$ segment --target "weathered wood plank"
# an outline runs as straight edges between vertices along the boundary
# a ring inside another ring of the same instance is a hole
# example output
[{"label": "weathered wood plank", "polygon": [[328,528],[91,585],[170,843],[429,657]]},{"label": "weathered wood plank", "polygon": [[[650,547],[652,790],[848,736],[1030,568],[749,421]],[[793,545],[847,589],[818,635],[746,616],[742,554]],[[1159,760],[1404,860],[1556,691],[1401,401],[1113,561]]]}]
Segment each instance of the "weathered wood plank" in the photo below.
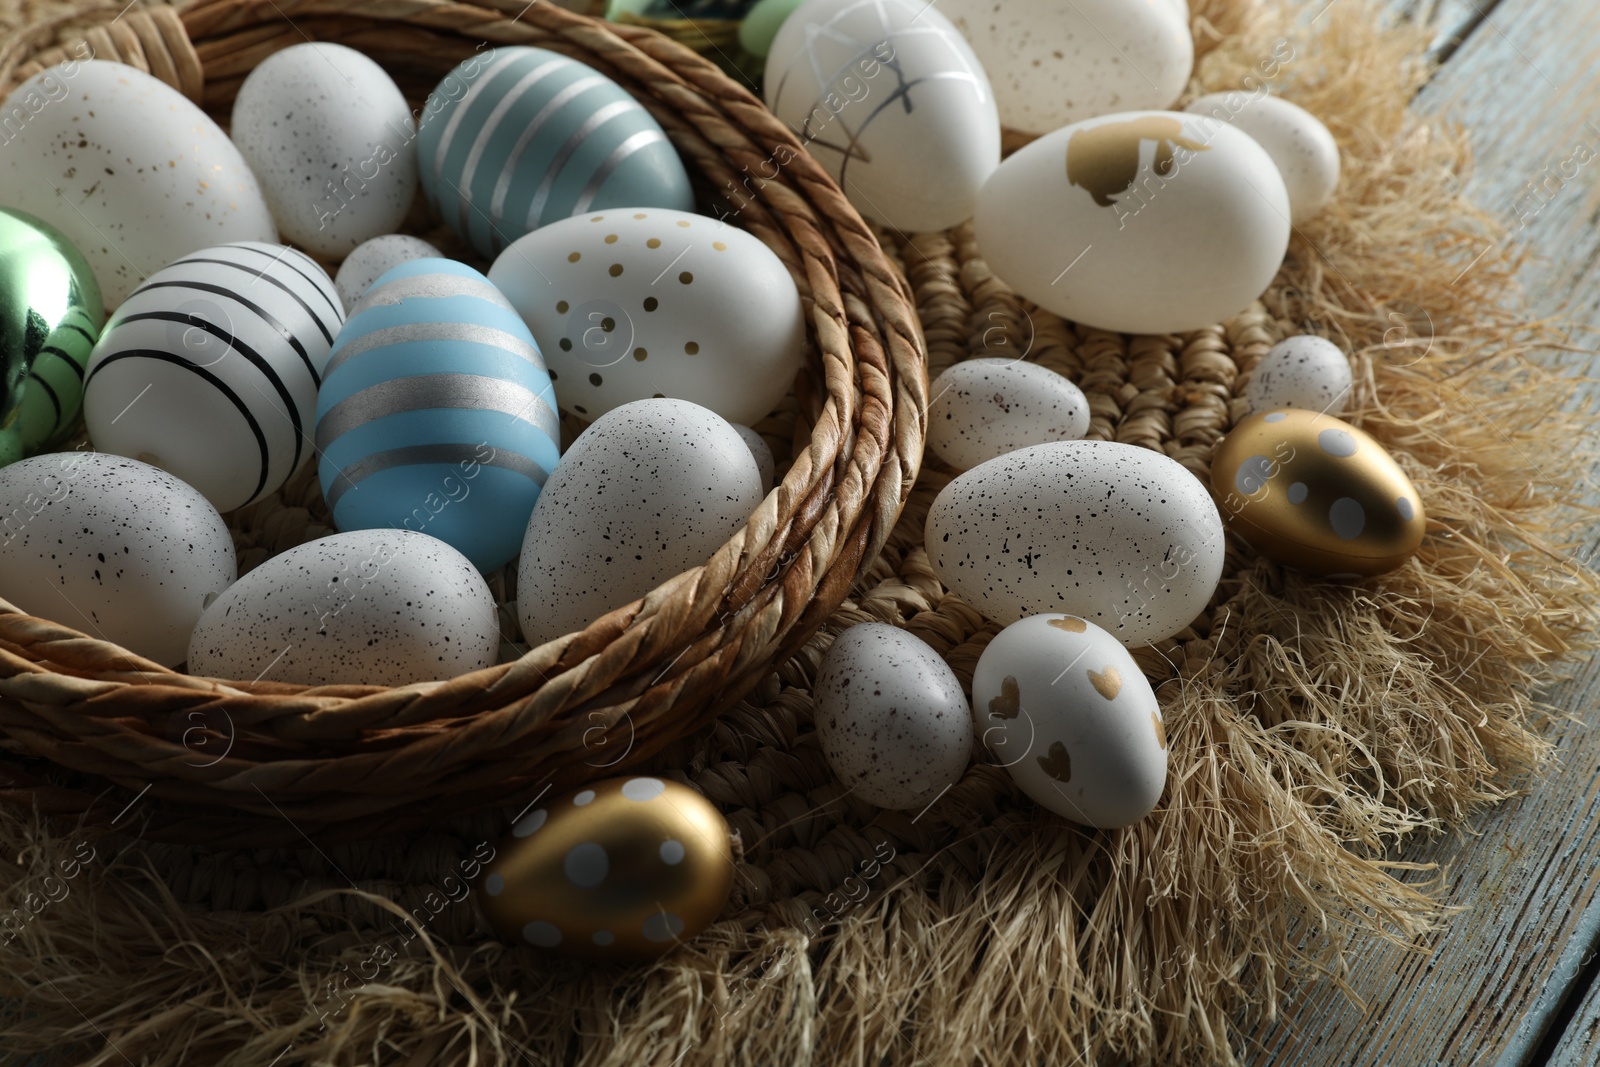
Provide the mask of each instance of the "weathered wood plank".
[{"label": "weathered wood plank", "polygon": [[[1593,971],[1584,967],[1600,935],[1600,730],[1570,725],[1557,734],[1561,770],[1528,785],[1531,795],[1480,818],[1477,839],[1451,838],[1405,850],[1402,859],[1449,864],[1454,874],[1446,901],[1473,909],[1419,946],[1433,951],[1424,957],[1373,939],[1354,947],[1349,982],[1368,1004],[1364,1012],[1324,982],[1299,991],[1283,1024],[1257,1036],[1250,1063],[1283,1067],[1383,1064],[1524,1067],[1559,1049],[1564,1067],[1595,1063],[1595,1031],[1600,1029],[1600,992],[1587,988]],[[1504,0],[1489,12],[1487,3],[1453,5],[1485,9],[1472,33],[1416,101],[1418,110],[1464,123],[1472,132],[1478,165],[1469,188],[1477,202],[1513,229],[1509,239],[1538,253],[1520,275],[1534,313],[1591,321],[1600,305],[1600,239],[1595,178],[1584,169],[1600,158],[1600,125],[1591,116],[1590,101],[1600,100],[1600,7],[1561,0]],[[1600,703],[1600,663],[1592,663],[1550,696],[1556,706],[1583,714]],[[1566,1034],[1549,1030],[1568,1021],[1562,1007],[1588,994]]]},{"label": "weathered wood plank", "polygon": [[[1600,983],[1593,983],[1588,987],[1587,995],[1574,1014],[1571,1024],[1566,1027],[1560,1042],[1552,1049],[1547,1067],[1591,1067],[1600,1060]],[[1593,962],[1591,949],[1591,967]]]},{"label": "weathered wood plank", "polygon": [[[1436,32],[1429,46],[1429,54],[1441,62],[1447,60],[1492,10],[1500,0],[1386,0],[1387,4],[1397,17],[1433,26]],[[1329,0],[1308,0],[1311,4],[1327,3]]]}]

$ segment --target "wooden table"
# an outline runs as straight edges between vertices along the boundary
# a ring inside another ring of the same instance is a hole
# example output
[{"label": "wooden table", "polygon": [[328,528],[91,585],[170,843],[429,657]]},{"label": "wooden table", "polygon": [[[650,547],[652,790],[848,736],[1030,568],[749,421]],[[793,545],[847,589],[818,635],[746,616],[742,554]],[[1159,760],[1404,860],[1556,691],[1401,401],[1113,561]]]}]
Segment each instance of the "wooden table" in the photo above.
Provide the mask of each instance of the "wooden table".
[{"label": "wooden table", "polygon": [[[1411,844],[1399,858],[1449,866],[1448,903],[1469,908],[1444,930],[1406,949],[1373,939],[1352,945],[1350,982],[1366,1005],[1356,1006],[1325,982],[1295,991],[1280,1024],[1250,1036],[1246,1062],[1253,1067],[1535,1067],[1594,1067],[1600,1057],[1600,730],[1575,724],[1558,730],[1559,769],[1527,785],[1528,794],[1473,821],[1471,833]],[[1539,316],[1560,314],[1583,327],[1596,321],[1600,295],[1600,4],[1593,0],[1389,0],[1399,16],[1423,20],[1436,29],[1433,50],[1440,68],[1412,105],[1420,112],[1462,124],[1470,131],[1477,164],[1469,189],[1476,203],[1501,218],[1535,254],[1521,274],[1530,309]],[[1600,662],[1590,661],[1548,696],[1553,705],[1591,719],[1600,691]],[[1600,531],[1590,530],[1582,557],[1591,564],[1600,548]],[[1598,336],[1574,329],[1573,343],[1595,347]],[[1330,0],[1304,0],[1313,15]]]}]

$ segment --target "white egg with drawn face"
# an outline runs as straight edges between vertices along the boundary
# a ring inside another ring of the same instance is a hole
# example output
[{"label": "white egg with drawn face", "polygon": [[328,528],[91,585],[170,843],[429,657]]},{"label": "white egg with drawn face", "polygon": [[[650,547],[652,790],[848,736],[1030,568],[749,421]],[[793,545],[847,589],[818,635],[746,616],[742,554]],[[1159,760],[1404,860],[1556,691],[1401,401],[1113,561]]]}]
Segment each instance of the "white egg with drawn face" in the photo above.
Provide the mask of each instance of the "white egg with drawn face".
[{"label": "white egg with drawn face", "polygon": [[1242,312],[1268,288],[1282,263],[1290,237],[1289,203],[1283,180],[1270,155],[1246,133],[1211,118],[1178,112],[1144,111],[1109,115],[1068,126],[1039,138],[1007,159],[982,189],[975,221],[977,245],[994,273],[1016,292],[1064,318],[1109,331],[1139,334],[1181,333],[1225,321]]},{"label": "white egg with drawn face", "polygon": [[1330,131],[1318,118],[1292,102],[1266,94],[1264,87],[1252,92],[1238,90],[1208,94],[1193,101],[1185,108],[1186,112],[1211,116],[1245,132],[1260,144],[1276,164],[1284,180],[1290,204],[1292,222],[1297,225],[1317,214],[1333,198],[1341,172],[1340,150]]},{"label": "white egg with drawn face", "polygon": [[815,726],[827,762],[851,793],[881,807],[915,811],[932,803],[962,777],[970,758],[971,726],[967,700],[953,671],[927,643],[899,628],[881,623],[862,623],[839,635],[825,654],[813,689]]},{"label": "white egg with drawn face", "polygon": [[[980,187],[1000,162],[1000,120],[987,74],[967,42],[936,6],[921,0],[808,0],[784,21],[770,45],[764,81],[766,104],[790,127],[864,217],[908,233],[940,231],[971,218]],[[769,166],[780,169],[787,161],[780,146]]]},{"label": "white egg with drawn face", "polygon": [[1134,824],[1154,810],[1165,787],[1168,764],[1166,725],[1152,688],[1124,646],[1104,630],[1079,617],[1059,612],[1029,616],[1005,628],[982,652],[973,675],[973,707],[983,743],[1025,793],[1046,809],[1082,825],[1110,829]]},{"label": "white egg with drawn face", "polygon": [[171,668],[185,659],[189,633],[202,613],[207,597],[226,590],[237,576],[233,539],[219,514],[198,491],[157,467],[119,456],[87,451],[38,455],[0,469],[0,596],[31,615],[53,620]]},{"label": "white egg with drawn face", "polygon": [[1313,335],[1298,335],[1284,340],[1273,346],[1251,371],[1244,390],[1251,412],[1256,413],[1282,408],[1302,409],[1338,417],[1343,415],[1349,403],[1352,389],[1352,374],[1348,358],[1342,349],[1327,339]]}]

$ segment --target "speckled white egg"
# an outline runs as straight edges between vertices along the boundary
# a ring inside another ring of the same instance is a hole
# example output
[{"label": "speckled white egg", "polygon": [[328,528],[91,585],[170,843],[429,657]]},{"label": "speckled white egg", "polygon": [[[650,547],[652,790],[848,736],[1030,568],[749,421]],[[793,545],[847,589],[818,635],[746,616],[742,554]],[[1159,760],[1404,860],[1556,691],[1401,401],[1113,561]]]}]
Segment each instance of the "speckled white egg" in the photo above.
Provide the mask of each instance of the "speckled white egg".
[{"label": "speckled white egg", "polygon": [[984,743],[1025,793],[1048,810],[1085,826],[1110,829],[1129,825],[1147,816],[1158,802],[1166,782],[1168,763],[1166,729],[1153,689],[1124,646],[1104,630],[1073,614],[1049,613],[1027,617],[1005,628],[983,651],[973,674],[973,712]]},{"label": "speckled white egg", "polygon": [[775,459],[771,448],[760,434],[750,427],[736,423],[732,426],[749,448],[757,464],[763,492],[771,488],[775,478]]},{"label": "speckled white egg", "polygon": [[427,241],[404,234],[388,234],[366,240],[347,255],[335,274],[334,285],[347,313],[376,280],[393,267],[413,260],[427,258],[444,258],[443,253]]},{"label": "speckled white egg", "polygon": [[528,325],[545,356],[561,409],[590,420],[629,401],[664,396],[702,404],[735,423],[754,424],[774,409],[791,387],[801,363],[805,338],[803,310],[797,287],[780,258],[755,236],[708,217],[663,208],[608,209],[554,222],[516,239],[494,262],[487,277],[504,293]]},{"label": "speckled white egg", "polygon": [[534,646],[579,629],[606,612],[625,605],[687,569],[704,563],[749,517],[763,497],[758,466],[746,443],[726,420],[702,406],[676,399],[645,399],[608,411],[585,430],[562,456],[534,506],[523,543],[518,572],[518,611],[525,639]]},{"label": "speckled white egg", "polygon": [[370,238],[395,231],[403,221],[418,185],[415,120],[400,90],[376,62],[346,45],[310,41],[281,50],[257,64],[240,86],[232,113],[231,135],[260,180],[269,207],[284,236],[315,253],[334,257],[348,252]]},{"label": "speckled white egg", "polygon": [[407,530],[387,529],[334,534],[287,550],[250,571],[205,610],[189,638],[188,669],[193,674],[239,680],[267,679],[304,684],[370,684],[392,686],[451,677],[494,664],[500,639],[495,601],[482,576],[465,556],[437,538]]},{"label": "speckled white egg", "polygon": [[988,618],[1003,625],[1040,612],[1069,611],[1092,620],[1132,648],[1180,633],[1204,608],[1221,577],[1225,539],[1220,515],[1208,489],[1177,461],[1152,450],[1116,442],[1074,441],[1030,446],[986,462],[953,479],[936,497],[925,523],[925,540],[932,568],[942,582]]},{"label": "speckled white egg", "polygon": [[1298,408],[1339,417],[1344,413],[1351,394],[1352,375],[1348,359],[1343,350],[1327,339],[1313,335],[1298,335],[1279,342],[1255,365],[1245,386],[1245,394],[1252,413],[1281,408]]},{"label": "speckled white egg", "polygon": [[71,60],[44,70],[22,83],[0,107],[6,119],[4,152],[0,152],[0,189],[6,205],[33,215],[60,229],[89,262],[109,312],[144,278],[184,255],[203,248],[236,241],[277,241],[278,234],[254,173],[226,134],[196,105],[163,82],[130,66],[97,60]]},{"label": "speckled white egg", "polygon": [[974,221],[978,247],[994,273],[1016,292],[1066,319],[1110,331],[1140,334],[1182,333],[1230,319],[1265,292],[1282,264],[1290,236],[1289,203],[1282,176],[1266,151],[1244,132],[1209,117],[1178,112],[1142,111],[1101,116],[1048,133],[1010,156],[983,187]]},{"label": "speckled white egg", "polygon": [[1006,126],[1038,134],[1106,113],[1171,106],[1183,91],[1194,65],[1194,49],[1188,19],[1171,0],[941,0],[938,7],[969,41],[992,81],[1001,119]]},{"label": "speckled white egg", "polygon": [[118,645],[165,666],[176,667],[185,659],[189,634],[202,612],[207,597],[227,589],[237,576],[232,538],[218,513],[198,491],[156,467],[119,456],[80,451],[36,456],[0,469],[0,596],[32,615],[49,619]]},{"label": "speckled white egg", "polygon": [[830,767],[851,792],[874,805],[899,810],[917,810],[929,805],[961,777],[969,761],[971,744],[970,710],[958,678],[931,646],[903,630],[880,622],[853,626],[837,637],[825,654],[813,689],[814,719],[820,745]]},{"label": "speckled white egg", "polygon": [[1056,441],[1081,439],[1091,425],[1088,402],[1082,391],[1067,378],[1039,365],[1010,359],[986,358],[960,361],[939,375],[931,385],[927,446],[949,465],[961,471],[1022,447]]},{"label": "speckled white egg", "polygon": [[1253,92],[1239,90],[1206,94],[1186,106],[1185,111],[1212,116],[1245,132],[1261,145],[1276,164],[1284,180],[1289,197],[1291,221],[1298,225],[1316,214],[1332,199],[1340,176],[1341,161],[1337,143],[1325,125],[1311,113],[1287,100],[1267,94],[1264,89]]}]

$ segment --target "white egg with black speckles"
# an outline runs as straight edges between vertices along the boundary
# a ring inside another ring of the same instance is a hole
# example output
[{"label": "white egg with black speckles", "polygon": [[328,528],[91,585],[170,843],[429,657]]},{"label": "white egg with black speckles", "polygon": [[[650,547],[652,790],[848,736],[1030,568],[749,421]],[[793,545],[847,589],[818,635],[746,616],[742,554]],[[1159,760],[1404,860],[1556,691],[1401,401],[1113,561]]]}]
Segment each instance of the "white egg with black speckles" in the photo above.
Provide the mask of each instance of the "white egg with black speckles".
[{"label": "white egg with black speckles", "polygon": [[634,401],[608,411],[584,431],[561,457],[534,506],[524,538],[518,572],[518,611],[525,639],[534,646],[580,629],[605,612],[624,606],[689,568],[702,564],[746,522],[763,498],[758,466],[746,443],[727,421],[709,409],[687,401],[663,398]]},{"label": "white egg with black speckles", "polygon": [[945,370],[932,382],[927,441],[929,449],[950,465],[961,471],[1022,447],[1056,441],[1081,439],[1090,427],[1088,398],[1070,380],[1044,367],[1012,359],[986,358],[963,361]]},{"label": "white egg with black speckles", "polygon": [[232,137],[258,176],[273,216],[285,237],[318,254],[333,256],[343,255],[370,238],[395,231],[403,221],[418,185],[414,116],[397,86],[374,60],[344,45],[310,41],[278,51],[255,66],[239,89],[232,113]]},{"label": "white egg with black speckles", "polygon": [[1168,764],[1166,727],[1153,689],[1125,647],[1103,629],[1071,614],[1047,613],[1028,617],[1008,626],[983,650],[973,674],[973,703],[983,742],[1025,792],[1043,807],[1077,823],[1102,829],[1127,826],[1147,816],[1157,803],[1166,783]]},{"label": "white egg with black speckles", "polygon": [[1210,115],[1237,128],[1257,141],[1267,152],[1282,174],[1289,198],[1291,222],[1298,225],[1313,216],[1332,199],[1340,177],[1341,163],[1338,145],[1328,128],[1310,112],[1284,99],[1266,94],[1264,90],[1249,92],[1237,90],[1207,94],[1190,103],[1184,110],[1192,113]]},{"label": "white egg with black speckles", "polygon": [[853,794],[884,808],[915,811],[933,802],[962,776],[969,762],[971,743],[970,711],[958,678],[931,646],[903,630],[880,622],[853,626],[837,637],[825,654],[813,689],[815,726],[822,751],[833,771]]},{"label": "white egg with black speckles", "polygon": [[745,442],[749,448],[758,466],[763,491],[770,489],[774,481],[776,468],[774,455],[770,447],[762,436],[749,426],[733,423],[733,428]]},{"label": "white egg with black speckles", "polygon": [[250,571],[205,610],[190,638],[188,668],[194,675],[247,680],[260,677],[303,684],[367,684],[395,686],[454,676],[494,664],[500,641],[496,603],[482,576],[465,556],[437,538],[407,530],[385,529],[338,533],[287,550]]},{"label": "white egg with black speckles", "polygon": [[1116,112],[1169,107],[1182,93],[1194,66],[1194,41],[1187,18],[1168,0],[940,0],[938,7],[966,37],[988,73],[1004,126],[1039,134],[1085,119]]},{"label": "white egg with black speckles", "polygon": [[427,241],[404,234],[388,234],[372,238],[362,243],[346,256],[335,275],[334,284],[345,310],[349,312],[360,298],[382,275],[392,268],[415,259],[432,258],[445,258],[442,252]]},{"label": "white egg with black speckles", "polygon": [[227,589],[237,576],[232,536],[218,513],[198,491],[157,467],[119,456],[81,451],[40,455],[0,469],[0,596],[24,611],[114,643],[167,667],[183,663],[191,630],[200,617],[207,597]]},{"label": "white egg with black speckles", "polygon": [[1261,412],[1281,408],[1303,409],[1339,417],[1345,412],[1352,390],[1352,375],[1348,359],[1343,350],[1327,339],[1313,335],[1298,335],[1279,342],[1256,364],[1245,387],[1245,394],[1252,412]]},{"label": "white egg with black speckles", "polygon": [[111,312],[148,275],[195,250],[237,241],[277,241],[278,234],[257,178],[234,143],[197,105],[164,82],[131,66],[98,60],[68,60],[26,79],[0,106],[6,121],[4,151],[0,151],[0,197],[7,206],[35,216],[58,228],[86,258],[99,284],[106,310]]},{"label": "white egg with black speckles", "polygon": [[1203,611],[1221,576],[1225,542],[1220,514],[1206,486],[1178,462],[1150,449],[1116,442],[1072,441],[1031,446],[988,461],[953,479],[936,497],[925,522],[925,541],[931,567],[943,583],[991,620],[1004,625],[1041,612],[1066,611],[1090,619],[1132,648],[1178,634]]}]

